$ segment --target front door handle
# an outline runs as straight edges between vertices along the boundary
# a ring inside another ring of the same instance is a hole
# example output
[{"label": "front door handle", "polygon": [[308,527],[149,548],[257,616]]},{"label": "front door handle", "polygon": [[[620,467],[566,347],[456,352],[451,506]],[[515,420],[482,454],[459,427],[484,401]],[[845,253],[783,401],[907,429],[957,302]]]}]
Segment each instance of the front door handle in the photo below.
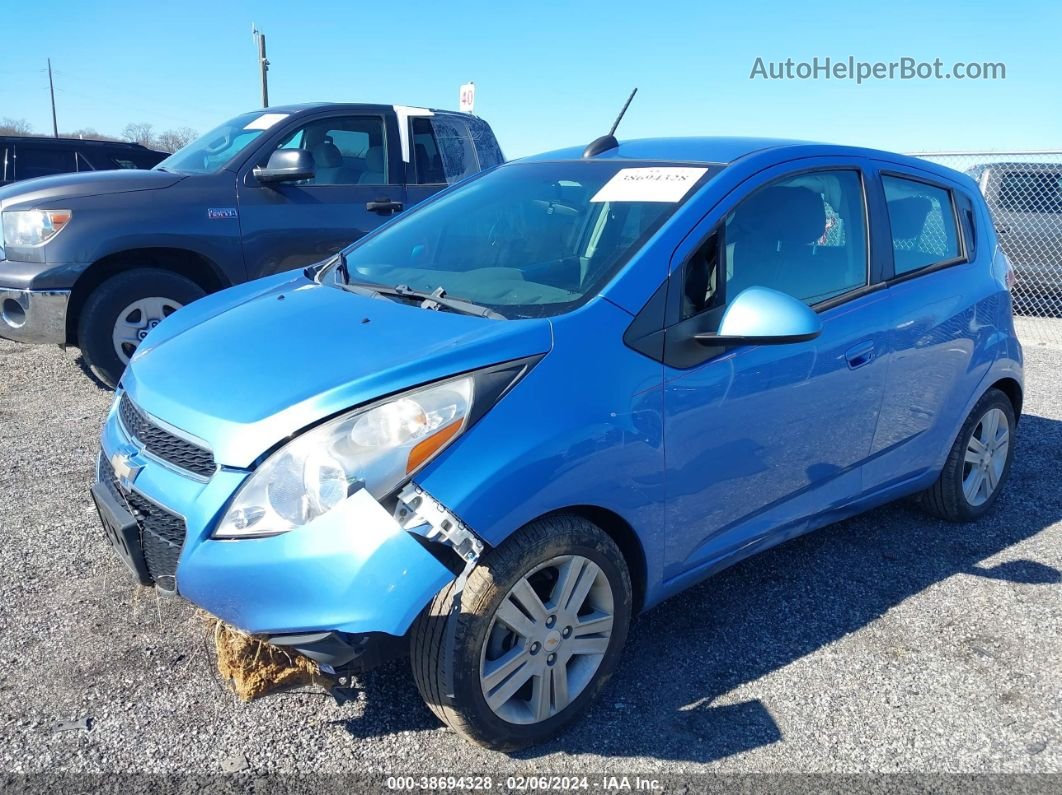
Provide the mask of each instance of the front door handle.
[{"label": "front door handle", "polygon": [[844,353],[850,369],[855,369],[869,363],[874,359],[875,353],[874,341],[865,341],[854,346]]},{"label": "front door handle", "polygon": [[371,212],[375,212],[381,214],[393,214],[399,212],[403,209],[403,203],[388,199],[379,199],[381,200],[370,201],[366,203],[366,209]]}]

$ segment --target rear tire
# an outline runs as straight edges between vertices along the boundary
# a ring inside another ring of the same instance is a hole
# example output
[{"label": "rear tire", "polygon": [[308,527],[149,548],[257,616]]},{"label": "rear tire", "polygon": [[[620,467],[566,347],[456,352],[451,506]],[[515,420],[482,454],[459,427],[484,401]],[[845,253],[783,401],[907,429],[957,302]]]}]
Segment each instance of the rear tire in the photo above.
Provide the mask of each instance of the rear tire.
[{"label": "rear tire", "polygon": [[[78,342],[87,370],[107,386],[116,387],[134,350],[150,330],[173,311],[205,295],[205,291],[190,279],[166,270],[154,268],[139,268],[118,274],[106,280],[93,291],[82,308],[78,322]],[[127,341],[120,344],[119,338]]]},{"label": "rear tire", "polygon": [[[422,697],[439,719],[470,740],[496,750],[511,751],[554,737],[584,712],[615,670],[627,633],[632,611],[632,592],[628,570],[621,552],[609,536],[587,520],[575,516],[559,515],[535,521],[483,556],[469,576],[462,593],[453,649],[448,651],[446,632],[454,585],[444,588],[416,621],[412,629],[411,658],[414,677]],[[448,674],[453,671],[453,697],[447,695]]]},{"label": "rear tire", "polygon": [[959,433],[938,479],[933,485],[919,496],[919,503],[929,512],[943,519],[954,522],[972,521],[987,513],[993,506],[1008,477],[1013,457],[1016,417],[1010,400],[1002,391],[993,388],[987,391],[974,407]]}]

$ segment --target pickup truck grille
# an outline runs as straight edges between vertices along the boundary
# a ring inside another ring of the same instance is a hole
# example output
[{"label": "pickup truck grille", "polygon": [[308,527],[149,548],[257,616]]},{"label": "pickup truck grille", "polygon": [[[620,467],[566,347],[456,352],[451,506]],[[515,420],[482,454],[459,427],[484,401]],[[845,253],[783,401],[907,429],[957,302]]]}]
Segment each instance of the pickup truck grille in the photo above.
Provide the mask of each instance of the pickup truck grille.
[{"label": "pickup truck grille", "polygon": [[158,426],[145,416],[125,393],[119,402],[119,416],[127,432],[142,445],[147,452],[175,466],[205,478],[211,477],[217,469],[211,452],[193,443],[179,437]]},{"label": "pickup truck grille", "polygon": [[127,505],[140,527],[143,553],[150,577],[162,590],[176,591],[175,576],[179,557],[186,535],[186,527],[182,518],[151,502],[135,492],[123,489],[119,484],[109,460],[101,454],[99,464],[100,480],[120,503]]}]

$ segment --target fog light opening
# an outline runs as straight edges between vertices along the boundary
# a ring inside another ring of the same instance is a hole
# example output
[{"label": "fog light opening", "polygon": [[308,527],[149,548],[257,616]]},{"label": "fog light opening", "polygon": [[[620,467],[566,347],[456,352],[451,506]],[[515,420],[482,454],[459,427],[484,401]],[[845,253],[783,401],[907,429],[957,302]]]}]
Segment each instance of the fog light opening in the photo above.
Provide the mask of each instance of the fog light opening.
[{"label": "fog light opening", "polygon": [[8,325],[14,328],[20,328],[26,323],[26,313],[24,308],[18,301],[9,298],[4,301],[0,314]]}]

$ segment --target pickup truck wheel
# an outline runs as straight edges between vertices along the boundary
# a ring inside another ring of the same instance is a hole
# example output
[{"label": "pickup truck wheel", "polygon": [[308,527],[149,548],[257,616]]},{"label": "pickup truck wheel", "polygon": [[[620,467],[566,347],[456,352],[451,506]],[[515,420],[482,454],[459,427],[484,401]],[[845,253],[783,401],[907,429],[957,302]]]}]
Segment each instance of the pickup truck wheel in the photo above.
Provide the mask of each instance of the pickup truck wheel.
[{"label": "pickup truck wheel", "polygon": [[87,367],[93,375],[112,388],[117,385],[135,350],[151,330],[179,308],[205,295],[205,291],[188,278],[160,269],[146,268],[123,272],[103,282],[88,298],[81,311],[78,323],[78,342]]},{"label": "pickup truck wheel", "polygon": [[1016,424],[1014,409],[1009,398],[998,389],[989,389],[977,403],[964,424],[951,450],[938,480],[919,496],[921,505],[932,514],[949,521],[960,522],[975,520],[991,509],[1008,477],[1013,457],[1013,435]]},{"label": "pickup truck wheel", "polygon": [[559,514],[532,523],[484,556],[470,573],[461,596],[461,607],[451,645],[447,633],[454,584],[443,589],[413,625],[411,649],[414,678],[423,698],[438,717],[461,734],[491,749],[512,751],[553,737],[584,712],[616,667],[627,634],[632,608],[632,589],[624,558],[611,538],[587,519]]}]

